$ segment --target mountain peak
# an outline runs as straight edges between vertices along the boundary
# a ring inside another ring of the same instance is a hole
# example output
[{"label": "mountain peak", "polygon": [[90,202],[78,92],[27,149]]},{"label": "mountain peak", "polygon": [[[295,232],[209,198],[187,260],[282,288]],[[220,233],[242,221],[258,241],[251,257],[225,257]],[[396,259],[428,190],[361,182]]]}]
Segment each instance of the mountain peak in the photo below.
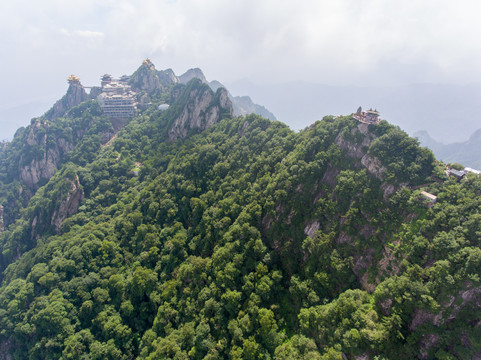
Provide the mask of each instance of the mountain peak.
[{"label": "mountain peak", "polygon": [[129,83],[135,91],[145,91],[149,92],[149,93],[162,88],[161,82],[158,75],[154,65],[148,58],[142,62],[142,64],[134,73],[130,78]]},{"label": "mountain peak", "polygon": [[80,81],[79,77],[74,75],[70,75],[67,80],[69,84],[66,94],[59,100],[55,103],[53,107],[44,115],[51,120],[64,115],[67,111],[73,107],[78,105],[83,102],[89,99],[89,96],[86,92]]},{"label": "mountain peak", "polygon": [[200,79],[195,78],[195,80],[190,81],[179,96],[177,102],[181,103],[181,111],[176,117],[172,125],[169,130],[169,139],[174,140],[187,137],[190,133],[204,130],[211,127],[221,119],[224,115],[233,116],[233,108],[227,92],[224,88],[220,88],[214,93],[208,85],[202,84]]},{"label": "mountain peak", "polygon": [[199,78],[202,82],[203,83],[208,83],[205,77],[205,76],[200,68],[192,68],[188,70],[185,73],[180,76],[179,77],[179,82],[182,83],[186,84],[187,83],[194,78]]},{"label": "mountain peak", "polygon": [[141,67],[143,67],[148,68],[148,69],[153,71],[154,69],[155,71],[155,66],[150,59],[151,58],[146,58],[142,63]]}]

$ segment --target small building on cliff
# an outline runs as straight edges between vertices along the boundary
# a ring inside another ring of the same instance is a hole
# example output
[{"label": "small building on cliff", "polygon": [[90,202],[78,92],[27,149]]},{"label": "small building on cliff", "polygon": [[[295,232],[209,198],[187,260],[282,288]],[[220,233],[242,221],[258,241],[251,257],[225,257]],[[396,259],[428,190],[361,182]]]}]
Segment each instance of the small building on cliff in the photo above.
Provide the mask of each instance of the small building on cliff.
[{"label": "small building on cliff", "polygon": [[423,197],[427,202],[427,206],[430,207],[434,206],[434,205],[437,201],[437,196],[434,195],[425,191],[421,191],[421,194]]}]

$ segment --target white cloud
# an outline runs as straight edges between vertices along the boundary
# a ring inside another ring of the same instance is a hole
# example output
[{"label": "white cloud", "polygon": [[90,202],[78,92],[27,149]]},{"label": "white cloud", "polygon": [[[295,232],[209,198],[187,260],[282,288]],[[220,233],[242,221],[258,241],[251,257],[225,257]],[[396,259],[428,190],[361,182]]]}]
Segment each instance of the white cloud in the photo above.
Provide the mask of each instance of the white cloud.
[{"label": "white cloud", "polygon": [[[148,0],[48,0],[44,1],[18,0],[0,4],[0,44],[10,56],[0,59],[0,73],[10,93],[25,94],[32,79],[52,87],[58,93],[65,89],[64,78],[71,73],[79,74],[83,82],[96,83],[100,74],[107,72],[117,75],[133,72],[145,57],[150,57],[159,68],[171,67],[178,73],[195,66],[201,67],[209,78],[226,82],[245,77],[259,81],[308,80],[331,83],[359,83],[367,80],[379,83],[397,83],[421,81],[445,82],[454,81],[460,82],[481,81],[481,72],[478,68],[481,58],[481,50],[476,39],[481,30],[481,23],[478,19],[481,3],[476,0],[432,0],[395,2],[384,0],[262,0],[188,0],[170,1]],[[18,73],[26,74],[19,80]]]},{"label": "white cloud", "polygon": [[80,30],[76,30],[74,33],[79,36],[81,37],[88,38],[102,38],[104,35],[104,33],[98,31]]}]

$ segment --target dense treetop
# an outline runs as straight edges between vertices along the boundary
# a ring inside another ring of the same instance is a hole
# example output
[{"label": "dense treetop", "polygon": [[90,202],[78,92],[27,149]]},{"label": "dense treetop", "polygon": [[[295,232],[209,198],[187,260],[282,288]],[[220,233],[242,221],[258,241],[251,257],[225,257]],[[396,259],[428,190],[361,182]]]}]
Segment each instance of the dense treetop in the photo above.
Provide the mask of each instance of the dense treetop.
[{"label": "dense treetop", "polygon": [[[399,129],[384,122],[377,126],[357,123],[352,117],[327,117],[296,134],[283,124],[252,115],[234,118],[222,113],[218,122],[204,131],[192,129],[186,137],[170,142],[168,132],[189,102],[189,94],[205,85],[194,79],[190,84],[171,86],[156,94],[171,102],[169,110],[161,111],[154,105],[137,115],[109,142],[104,142],[101,134],[112,130],[110,120],[102,115],[95,100],[83,103],[61,118],[22,129],[0,154],[0,204],[4,205],[6,229],[0,235],[2,278],[0,293],[0,347],[15,359],[343,359],[354,359],[469,358],[481,350],[480,312],[481,226],[481,179],[469,174],[461,181],[447,177],[431,153]],[[58,145],[59,138],[71,142],[52,176],[29,190],[18,175],[19,168]],[[432,207],[421,194],[424,189],[439,197]],[[30,132],[34,138],[46,137],[40,150],[37,142],[27,141]],[[76,204],[75,211],[66,211],[66,204]],[[219,94],[213,94],[213,107]]]}]

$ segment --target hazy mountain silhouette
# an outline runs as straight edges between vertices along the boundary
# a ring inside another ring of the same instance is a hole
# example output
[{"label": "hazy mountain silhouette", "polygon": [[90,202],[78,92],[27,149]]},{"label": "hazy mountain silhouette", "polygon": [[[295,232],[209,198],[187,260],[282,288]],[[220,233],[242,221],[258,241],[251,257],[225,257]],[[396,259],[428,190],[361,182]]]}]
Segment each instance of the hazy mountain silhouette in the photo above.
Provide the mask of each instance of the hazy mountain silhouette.
[{"label": "hazy mountain silhouette", "polygon": [[381,117],[398,126],[409,133],[427,129],[437,141],[448,142],[463,141],[480,127],[481,101],[481,85],[477,84],[469,85],[450,85],[416,84],[392,87],[355,86],[333,86],[308,82],[290,82],[268,85],[258,85],[248,81],[244,80],[226,84],[234,95],[238,93],[249,94],[254,101],[262,104],[272,111],[280,121],[284,122],[295,129],[301,129],[328,114],[348,114],[356,111],[358,106],[369,107],[375,107],[381,112]]}]

